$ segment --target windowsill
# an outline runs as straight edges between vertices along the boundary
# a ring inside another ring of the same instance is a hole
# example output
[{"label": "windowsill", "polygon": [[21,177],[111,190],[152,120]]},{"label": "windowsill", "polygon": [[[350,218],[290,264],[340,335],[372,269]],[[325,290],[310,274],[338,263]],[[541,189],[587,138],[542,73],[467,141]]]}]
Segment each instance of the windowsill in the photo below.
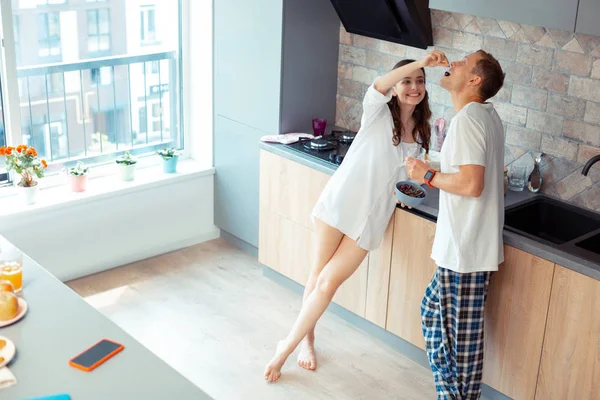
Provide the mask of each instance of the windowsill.
[{"label": "windowsill", "polygon": [[70,207],[81,204],[94,202],[104,199],[117,196],[194,179],[200,177],[214,174],[214,167],[207,168],[202,166],[194,160],[186,159],[179,162],[177,168],[177,172],[173,174],[167,174],[162,171],[162,165],[136,168],[135,181],[126,182],[119,180],[115,165],[112,164],[113,174],[95,177],[91,176],[88,179],[87,188],[85,192],[78,193],[72,192],[66,177],[63,173],[64,184],[39,189],[37,204],[25,205],[21,196],[17,196],[17,188],[11,186],[0,189],[0,218],[7,218],[27,216]]}]

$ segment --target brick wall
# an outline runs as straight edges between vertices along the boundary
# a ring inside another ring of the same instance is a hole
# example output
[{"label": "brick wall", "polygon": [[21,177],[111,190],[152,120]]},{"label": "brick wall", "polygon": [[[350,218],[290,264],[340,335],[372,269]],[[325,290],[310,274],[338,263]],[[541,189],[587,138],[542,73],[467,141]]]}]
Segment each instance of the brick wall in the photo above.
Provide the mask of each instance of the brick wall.
[{"label": "brick wall", "polygon": [[[600,37],[590,36],[490,19],[432,10],[434,30],[434,48],[444,51],[451,61],[460,59],[467,53],[483,48],[499,59],[506,73],[506,85],[492,101],[504,122],[506,133],[506,164],[523,163],[532,168],[534,155],[542,151],[545,155],[542,162],[543,191],[548,194],[600,212],[600,162],[586,177],[581,174],[582,165],[592,156],[600,153]],[[397,61],[406,58],[419,59],[427,51],[347,33],[341,26],[340,36],[336,125],[358,131],[362,109],[361,102],[367,88],[376,77],[389,71]],[[444,72],[443,68],[427,69],[428,88],[434,118],[443,117],[449,121],[454,114],[449,94],[438,85]]]}]

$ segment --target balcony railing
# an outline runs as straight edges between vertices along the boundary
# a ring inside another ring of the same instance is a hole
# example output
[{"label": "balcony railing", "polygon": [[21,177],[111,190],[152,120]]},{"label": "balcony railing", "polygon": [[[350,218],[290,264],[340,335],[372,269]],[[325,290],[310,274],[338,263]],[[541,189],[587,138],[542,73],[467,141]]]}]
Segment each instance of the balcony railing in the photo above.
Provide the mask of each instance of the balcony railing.
[{"label": "balcony railing", "polygon": [[141,55],[104,57],[77,62],[60,63],[18,68],[22,136],[24,142],[37,148],[39,154],[51,163],[70,164],[82,159],[91,164],[109,161],[126,150],[134,154],[148,153],[166,146],[181,147],[179,123],[178,62],[176,52],[169,51]]}]

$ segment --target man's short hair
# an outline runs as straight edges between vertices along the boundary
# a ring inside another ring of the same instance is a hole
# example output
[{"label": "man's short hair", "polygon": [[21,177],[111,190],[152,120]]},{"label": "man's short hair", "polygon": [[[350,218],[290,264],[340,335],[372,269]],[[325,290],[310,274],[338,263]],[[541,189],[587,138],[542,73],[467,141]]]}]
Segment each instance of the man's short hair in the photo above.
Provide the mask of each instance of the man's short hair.
[{"label": "man's short hair", "polygon": [[482,82],[479,88],[479,93],[483,100],[486,101],[496,95],[502,87],[504,83],[505,75],[499,62],[490,54],[483,50],[479,50],[478,53],[481,57],[472,71],[472,73],[481,77],[482,78]]}]

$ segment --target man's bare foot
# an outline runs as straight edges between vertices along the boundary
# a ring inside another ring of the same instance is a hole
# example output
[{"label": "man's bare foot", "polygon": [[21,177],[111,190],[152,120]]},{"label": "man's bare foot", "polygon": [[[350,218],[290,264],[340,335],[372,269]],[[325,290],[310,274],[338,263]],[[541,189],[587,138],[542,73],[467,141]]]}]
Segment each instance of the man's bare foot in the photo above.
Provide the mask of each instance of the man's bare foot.
[{"label": "man's bare foot", "polygon": [[305,339],[302,343],[300,352],[298,358],[298,365],[305,369],[310,370],[315,370],[317,365],[316,356],[314,346],[314,339],[309,341]]},{"label": "man's bare foot", "polygon": [[286,351],[286,346],[284,341],[277,342],[278,343],[275,355],[267,365],[265,370],[264,377],[266,381],[271,382],[275,382],[280,378],[281,374],[281,369],[288,357],[290,353]]}]

